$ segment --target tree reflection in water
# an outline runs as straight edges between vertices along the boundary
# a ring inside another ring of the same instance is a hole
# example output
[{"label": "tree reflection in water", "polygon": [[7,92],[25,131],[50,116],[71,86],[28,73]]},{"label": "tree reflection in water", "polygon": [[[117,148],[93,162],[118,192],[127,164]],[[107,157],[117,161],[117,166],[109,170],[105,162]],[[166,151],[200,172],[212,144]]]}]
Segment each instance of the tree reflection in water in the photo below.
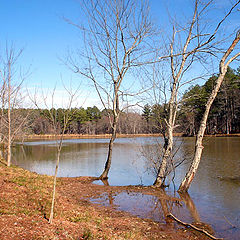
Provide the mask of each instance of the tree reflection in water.
[{"label": "tree reflection in water", "polygon": [[[117,207],[118,210],[122,210],[138,216],[142,218],[148,218],[160,222],[164,222],[171,228],[176,227],[175,222],[169,215],[171,213],[182,219],[187,219],[192,222],[189,223],[199,228],[203,229],[212,235],[214,234],[212,227],[208,224],[202,222],[196,206],[188,193],[184,194],[179,194],[179,197],[173,196],[168,195],[164,189],[159,190],[154,192],[154,196],[150,191],[145,193],[139,192],[132,190],[124,190],[119,193],[115,192],[108,188],[105,193],[98,198],[90,200],[95,203],[99,203],[104,205]],[[110,186],[107,180],[102,181],[105,186]],[[189,219],[188,214],[190,217]]]}]

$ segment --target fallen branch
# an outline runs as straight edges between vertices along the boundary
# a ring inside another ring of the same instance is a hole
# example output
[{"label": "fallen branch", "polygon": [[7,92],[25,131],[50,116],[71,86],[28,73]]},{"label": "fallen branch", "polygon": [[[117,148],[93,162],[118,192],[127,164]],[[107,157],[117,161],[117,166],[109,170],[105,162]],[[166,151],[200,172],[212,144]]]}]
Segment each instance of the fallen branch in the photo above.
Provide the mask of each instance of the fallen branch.
[{"label": "fallen branch", "polygon": [[223,238],[217,238],[212,235],[203,229],[197,227],[192,224],[187,223],[183,222],[177,218],[171,213],[170,213],[166,216],[171,218],[173,219],[177,222],[187,227],[189,227],[193,228],[193,229],[203,233],[209,237],[210,238],[216,240],[223,240]]}]

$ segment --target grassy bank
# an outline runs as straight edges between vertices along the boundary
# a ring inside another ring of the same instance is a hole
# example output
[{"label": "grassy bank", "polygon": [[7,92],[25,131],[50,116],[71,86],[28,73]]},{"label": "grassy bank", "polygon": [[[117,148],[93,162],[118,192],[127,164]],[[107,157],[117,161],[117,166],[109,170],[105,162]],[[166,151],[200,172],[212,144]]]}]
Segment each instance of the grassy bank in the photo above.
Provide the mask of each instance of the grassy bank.
[{"label": "grassy bank", "polygon": [[[53,224],[50,225],[47,220],[49,215],[50,207],[52,184],[52,177],[29,172],[20,168],[14,167],[8,168],[0,164],[0,240],[21,239],[105,239],[185,239],[204,239],[193,232],[183,229],[176,229],[173,222],[171,224],[159,223],[145,219],[145,220],[132,216],[126,212],[116,211],[114,206],[104,207],[90,202],[91,197],[100,195],[108,192],[123,191],[124,187],[99,186],[92,183],[92,178],[87,177],[75,178],[62,178],[58,179],[57,192],[56,207]],[[131,191],[130,186],[127,191]],[[142,191],[139,187],[137,191]]]}]

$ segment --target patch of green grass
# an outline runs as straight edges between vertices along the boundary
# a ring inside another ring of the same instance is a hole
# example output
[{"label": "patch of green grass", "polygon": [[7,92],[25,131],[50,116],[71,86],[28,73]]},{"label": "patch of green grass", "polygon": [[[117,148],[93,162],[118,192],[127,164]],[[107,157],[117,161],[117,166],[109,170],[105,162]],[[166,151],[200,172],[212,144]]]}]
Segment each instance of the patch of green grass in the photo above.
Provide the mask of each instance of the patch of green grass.
[{"label": "patch of green grass", "polygon": [[103,221],[99,218],[98,217],[95,221],[98,227],[99,226],[100,226],[102,222]]},{"label": "patch of green grass", "polygon": [[132,239],[133,235],[133,233],[131,232],[126,232],[124,235],[124,239]]},{"label": "patch of green grass", "polygon": [[6,209],[4,209],[0,208],[0,215],[12,215],[13,213]]},{"label": "patch of green grass", "polygon": [[14,183],[20,186],[26,186],[26,185],[28,181],[29,180],[25,177],[23,176],[20,176],[16,177],[10,180],[10,182]]},{"label": "patch of green grass", "polygon": [[90,214],[86,211],[87,212],[79,213],[78,213],[71,217],[69,217],[69,221],[77,223],[78,222],[89,222],[93,220],[91,214]]},{"label": "patch of green grass", "polygon": [[32,214],[33,211],[29,209],[25,208],[23,208],[18,211],[18,212],[28,216]]},{"label": "patch of green grass", "polygon": [[84,233],[83,234],[82,239],[86,240],[90,240],[94,239],[93,236],[93,235],[90,229],[85,229]]},{"label": "patch of green grass", "polygon": [[74,223],[81,222],[89,222],[90,219],[86,216],[73,216],[75,217],[71,217],[68,219],[72,222],[76,222]]}]

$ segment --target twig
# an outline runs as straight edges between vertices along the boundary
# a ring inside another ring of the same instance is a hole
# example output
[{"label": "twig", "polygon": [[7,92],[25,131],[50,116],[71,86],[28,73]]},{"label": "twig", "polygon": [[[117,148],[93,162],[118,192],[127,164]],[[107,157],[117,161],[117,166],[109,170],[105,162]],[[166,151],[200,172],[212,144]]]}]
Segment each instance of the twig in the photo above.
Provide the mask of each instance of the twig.
[{"label": "twig", "polygon": [[217,240],[223,240],[223,238],[217,238],[212,235],[203,229],[197,227],[192,224],[187,223],[183,222],[177,218],[171,213],[170,213],[166,216],[169,217],[170,217],[179,223],[187,227],[189,227],[193,228],[193,229],[203,233],[205,234],[212,239]]},{"label": "twig", "polygon": [[223,216],[227,223],[229,223],[229,225],[230,225],[234,228],[238,228],[233,224],[224,216]]}]

